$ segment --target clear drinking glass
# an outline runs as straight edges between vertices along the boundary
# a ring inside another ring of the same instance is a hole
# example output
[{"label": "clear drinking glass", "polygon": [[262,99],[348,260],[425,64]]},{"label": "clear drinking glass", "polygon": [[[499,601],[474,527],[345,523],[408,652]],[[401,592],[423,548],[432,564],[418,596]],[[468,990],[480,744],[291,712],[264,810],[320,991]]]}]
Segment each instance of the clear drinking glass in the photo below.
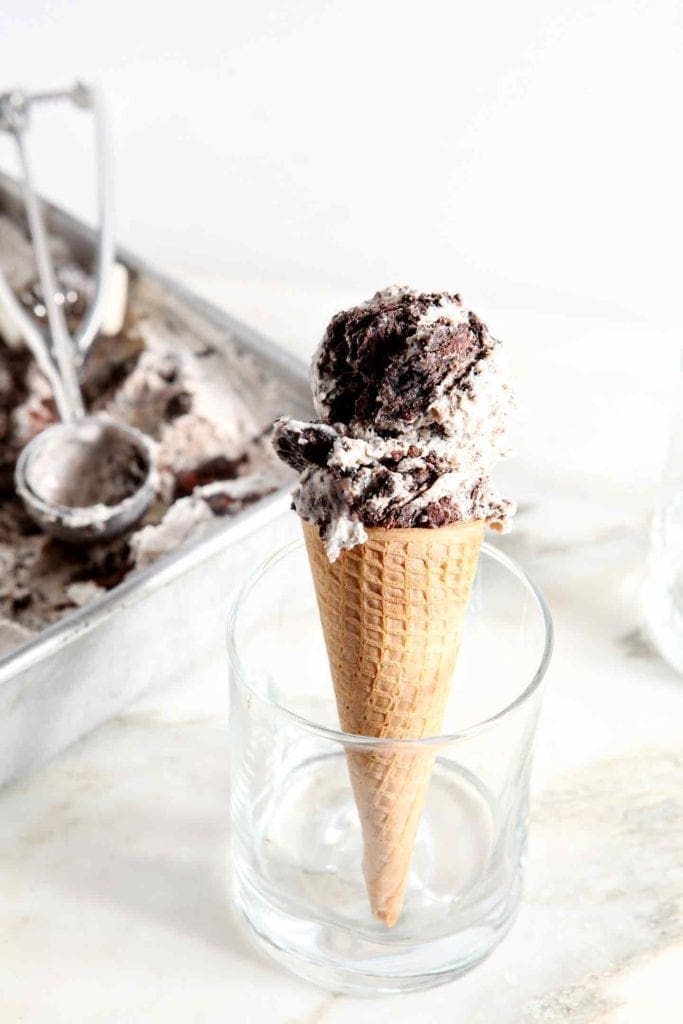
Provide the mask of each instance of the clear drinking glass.
[{"label": "clear drinking glass", "polygon": [[[497,945],[512,924],[519,901],[527,830],[531,756],[544,676],[551,654],[551,619],[542,596],[520,568],[497,549],[483,545],[442,735],[413,741],[374,740],[341,732],[313,587],[303,543],[296,542],[276,552],[247,582],[231,610],[228,634],[231,675],[231,798],[234,898],[250,928],[270,954],[307,979],[337,991],[368,994],[415,990],[446,982],[477,964]],[[362,753],[433,760],[431,780],[417,837],[405,901],[397,924],[391,929],[371,916],[362,869],[362,835],[345,759]]]},{"label": "clear drinking glass", "polygon": [[683,672],[683,379],[682,375],[669,443],[663,482],[652,524],[651,543],[643,595],[645,619],[651,636],[661,653],[678,672]]}]

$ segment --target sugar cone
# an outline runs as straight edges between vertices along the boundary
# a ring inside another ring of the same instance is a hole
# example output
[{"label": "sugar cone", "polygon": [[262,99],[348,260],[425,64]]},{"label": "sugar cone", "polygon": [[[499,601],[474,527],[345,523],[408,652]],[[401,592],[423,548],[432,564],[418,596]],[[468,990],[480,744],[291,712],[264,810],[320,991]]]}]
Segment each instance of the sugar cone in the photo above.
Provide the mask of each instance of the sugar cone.
[{"label": "sugar cone", "polygon": [[[417,738],[439,734],[457,656],[463,619],[467,608],[485,526],[483,522],[450,525],[436,529],[416,528],[394,529],[368,528],[368,541],[342,553],[336,562],[330,563],[316,526],[304,522],[304,532],[334,685],[340,723],[344,732],[394,739]],[[391,747],[384,749],[348,751],[347,760],[364,839],[363,867],[372,913],[390,927],[396,923],[403,903],[416,836],[431,775],[434,753]]]}]

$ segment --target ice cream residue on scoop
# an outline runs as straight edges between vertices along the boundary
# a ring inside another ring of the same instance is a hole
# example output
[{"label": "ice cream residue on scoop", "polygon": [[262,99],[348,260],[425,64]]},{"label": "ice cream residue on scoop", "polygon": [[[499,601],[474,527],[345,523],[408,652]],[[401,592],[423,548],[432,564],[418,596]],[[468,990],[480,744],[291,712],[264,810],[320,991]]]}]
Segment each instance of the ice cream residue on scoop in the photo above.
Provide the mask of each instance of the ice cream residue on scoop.
[{"label": "ice cream residue on scoop", "polygon": [[314,403],[319,422],[304,422],[284,417],[276,422],[272,441],[280,458],[301,474],[292,502],[302,518],[319,526],[331,561],[343,550],[367,540],[366,527],[437,527],[456,522],[485,520],[495,529],[503,530],[514,511],[513,503],[497,494],[489,476],[493,465],[507,453],[506,427],[513,399],[500,343],[491,337],[485,324],[452,293],[422,293],[396,286],[381,291],[368,301],[334,316],[313,359],[311,375]]}]

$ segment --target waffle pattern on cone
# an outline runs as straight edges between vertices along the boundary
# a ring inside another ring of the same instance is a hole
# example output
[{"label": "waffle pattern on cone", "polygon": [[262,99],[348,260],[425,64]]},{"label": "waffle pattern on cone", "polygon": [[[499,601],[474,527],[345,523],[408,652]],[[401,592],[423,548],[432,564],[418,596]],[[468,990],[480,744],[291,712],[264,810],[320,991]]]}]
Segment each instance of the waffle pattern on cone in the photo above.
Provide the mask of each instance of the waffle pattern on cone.
[{"label": "waffle pattern on cone", "polygon": [[[342,553],[336,562],[330,563],[316,527],[304,522],[304,530],[333,680],[341,727],[346,732],[393,739],[420,738],[440,732],[485,524],[476,522],[433,529],[368,529],[368,541]],[[364,836],[364,870],[372,912],[391,927],[399,916],[407,883],[414,843],[431,774],[433,754],[397,749],[349,752],[346,757]]]}]

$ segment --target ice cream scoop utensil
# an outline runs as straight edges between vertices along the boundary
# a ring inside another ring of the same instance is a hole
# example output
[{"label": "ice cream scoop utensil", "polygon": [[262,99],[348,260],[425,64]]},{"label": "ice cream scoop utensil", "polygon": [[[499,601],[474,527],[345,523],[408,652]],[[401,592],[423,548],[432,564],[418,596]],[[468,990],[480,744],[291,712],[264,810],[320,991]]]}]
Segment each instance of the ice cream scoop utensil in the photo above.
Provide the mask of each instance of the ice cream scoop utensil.
[{"label": "ice cream scoop utensil", "polygon": [[[16,297],[0,272],[0,302],[16,323],[39,365],[50,381],[61,418],[66,423],[83,414],[83,405],[76,371],[95,338],[101,317],[106,285],[113,261],[112,201],[106,127],[102,102],[96,90],[77,82],[71,89],[31,94],[16,90],[0,96],[0,128],[9,133],[15,141],[23,178],[22,185],[29,228],[35,251],[38,274],[43,293],[49,331],[47,336]],[[79,108],[92,111],[95,125],[98,221],[93,300],[73,338],[69,335],[48,242],[41,202],[34,188],[32,166],[26,139],[33,109],[39,105],[68,99]]]},{"label": "ice cream scoop utensil", "polygon": [[[110,171],[106,128],[102,100],[95,89],[78,82],[72,88],[31,94],[18,90],[0,96],[0,127],[14,138],[21,169],[25,207],[47,319],[46,333],[22,306],[0,270],[0,303],[14,322],[52,388],[61,425],[36,436],[24,450],[15,470],[16,488],[28,510],[42,528],[66,540],[80,541],[111,536],[133,524],[153,500],[151,448],[143,436],[107,421],[105,438],[116,446],[129,445],[132,459],[142,470],[130,478],[131,487],[139,476],[140,486],[112,503],[107,497],[83,507],[61,504],[53,495],[74,492],[72,486],[61,487],[55,480],[43,491],[38,473],[27,476],[30,467],[42,466],[47,461],[40,457],[49,442],[54,476],[57,466],[74,472],[74,458],[70,458],[67,450],[84,452],[89,443],[96,444],[98,452],[107,453],[102,446],[103,428],[96,417],[86,417],[78,376],[79,368],[97,334],[103,312],[106,287],[114,256]],[[49,244],[41,200],[35,191],[30,157],[26,140],[34,107],[58,101],[68,101],[93,114],[95,129],[98,223],[94,277],[94,297],[73,337],[69,332]]]}]

